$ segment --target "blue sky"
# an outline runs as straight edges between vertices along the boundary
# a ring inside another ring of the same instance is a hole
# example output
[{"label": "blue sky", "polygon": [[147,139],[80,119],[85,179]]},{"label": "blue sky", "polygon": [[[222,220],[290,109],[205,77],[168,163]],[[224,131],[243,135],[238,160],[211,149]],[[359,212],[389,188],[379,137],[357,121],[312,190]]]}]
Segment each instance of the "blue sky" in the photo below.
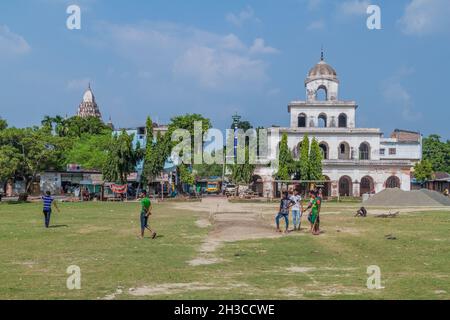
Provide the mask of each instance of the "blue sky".
[{"label": "blue sky", "polygon": [[[90,81],[105,120],[111,117],[116,126],[123,127],[142,125],[147,115],[164,124],[174,115],[197,112],[211,118],[215,127],[222,129],[229,126],[232,114],[237,112],[257,126],[288,125],[287,105],[290,101],[305,98],[304,80],[308,71],[320,59],[320,47],[324,45],[326,61],[336,69],[340,80],[340,98],[358,102],[357,125],[361,127],[379,127],[387,136],[395,128],[417,130],[424,134],[437,133],[449,139],[450,104],[448,99],[450,67],[450,0],[410,0],[382,1],[352,0],[216,1],[72,0],[2,0],[0,4],[0,116],[15,126],[38,125],[44,115],[73,115]],[[370,3],[379,5],[382,13],[382,30],[369,30],[366,26],[366,8]],[[66,9],[69,4],[78,4],[81,8],[82,30],[66,29]]]}]

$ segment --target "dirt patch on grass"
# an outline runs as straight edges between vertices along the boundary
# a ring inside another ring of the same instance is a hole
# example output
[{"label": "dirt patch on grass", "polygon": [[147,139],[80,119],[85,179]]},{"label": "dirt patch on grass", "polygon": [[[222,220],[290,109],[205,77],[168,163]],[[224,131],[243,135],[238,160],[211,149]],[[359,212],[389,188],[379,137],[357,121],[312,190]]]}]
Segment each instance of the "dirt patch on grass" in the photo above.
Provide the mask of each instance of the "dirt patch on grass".
[{"label": "dirt patch on grass", "polygon": [[137,288],[132,288],[128,290],[128,293],[133,296],[145,296],[166,295],[177,294],[185,292],[192,291],[210,290],[214,288],[214,284],[202,283],[198,283],[181,283],[161,284],[153,286],[145,286]]},{"label": "dirt patch on grass", "polygon": [[170,295],[179,294],[187,292],[199,291],[216,290],[229,290],[248,287],[248,284],[234,284],[232,283],[225,286],[219,286],[214,283],[205,283],[193,282],[191,283],[174,283],[160,284],[152,286],[145,286],[137,288],[131,288],[128,290],[128,294],[139,297],[146,296]]},{"label": "dirt patch on grass", "polygon": [[316,268],[312,267],[291,267],[286,269],[288,272],[295,273],[304,273],[316,270]]},{"label": "dirt patch on grass", "polygon": [[204,257],[199,257],[189,261],[189,265],[194,266],[198,266],[216,264],[222,262],[222,260],[218,258],[212,257],[207,258],[209,257],[202,256]]},{"label": "dirt patch on grass", "polygon": [[200,228],[207,228],[211,226],[211,222],[207,219],[201,219],[196,221],[196,226]]},{"label": "dirt patch on grass", "polygon": [[212,229],[199,249],[199,256],[187,263],[193,266],[207,265],[222,262],[212,254],[224,243],[265,238],[276,238],[282,236],[275,232],[274,228],[263,219],[262,210],[255,208],[252,204],[230,203],[225,199],[215,198],[204,199],[201,203],[190,204],[189,209],[203,211],[209,213],[209,219],[204,218],[199,220],[196,224],[200,227],[211,226]]},{"label": "dirt patch on grass", "polygon": [[80,234],[89,234],[98,232],[102,232],[111,231],[112,229],[113,228],[103,227],[89,226],[84,228],[83,228],[77,231]]}]

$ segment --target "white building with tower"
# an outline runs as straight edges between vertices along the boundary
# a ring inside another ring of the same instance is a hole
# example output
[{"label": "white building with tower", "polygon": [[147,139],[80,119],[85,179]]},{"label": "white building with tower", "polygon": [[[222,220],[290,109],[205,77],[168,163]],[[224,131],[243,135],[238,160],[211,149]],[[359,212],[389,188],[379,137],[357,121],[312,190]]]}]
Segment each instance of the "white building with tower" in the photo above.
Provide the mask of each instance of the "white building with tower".
[{"label": "white building with tower", "polygon": [[[400,130],[395,130],[389,138],[385,138],[379,128],[358,128],[356,114],[359,105],[354,101],[339,100],[339,82],[336,71],[323,60],[323,52],[320,62],[311,69],[305,81],[306,93],[306,101],[293,101],[289,103],[290,127],[269,128],[269,140],[272,146],[277,146],[282,135],[286,133],[288,137],[288,144],[294,156],[298,160],[301,141],[305,135],[318,141],[323,152],[323,171],[324,179],[330,182],[325,183],[324,193],[328,196],[360,196],[366,193],[377,193],[386,188],[393,188],[397,187],[403,190],[410,190],[410,178],[411,170],[416,162],[420,161],[422,153],[422,139],[420,134],[416,132]],[[266,166],[260,166],[255,170],[254,185],[255,190],[264,195],[275,194],[280,185],[274,179],[275,170]]]}]

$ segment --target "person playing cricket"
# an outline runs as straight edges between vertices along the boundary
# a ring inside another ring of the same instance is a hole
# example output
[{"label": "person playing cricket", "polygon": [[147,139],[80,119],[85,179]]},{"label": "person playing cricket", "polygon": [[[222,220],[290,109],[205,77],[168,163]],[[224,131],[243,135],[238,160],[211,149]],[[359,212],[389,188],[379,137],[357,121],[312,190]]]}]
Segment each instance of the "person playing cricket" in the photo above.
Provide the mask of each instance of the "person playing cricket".
[{"label": "person playing cricket", "polygon": [[158,234],[149,228],[148,223],[149,218],[152,213],[152,205],[150,200],[147,194],[146,190],[143,190],[141,194],[141,212],[140,216],[141,228],[141,239],[145,238],[144,237],[145,229],[149,230],[152,235],[152,239],[155,239],[157,235]]},{"label": "person playing cricket", "polygon": [[51,215],[52,211],[52,205],[55,207],[59,214],[60,211],[54,199],[51,195],[50,191],[48,191],[42,196],[43,208],[44,220],[45,228],[49,228]]}]

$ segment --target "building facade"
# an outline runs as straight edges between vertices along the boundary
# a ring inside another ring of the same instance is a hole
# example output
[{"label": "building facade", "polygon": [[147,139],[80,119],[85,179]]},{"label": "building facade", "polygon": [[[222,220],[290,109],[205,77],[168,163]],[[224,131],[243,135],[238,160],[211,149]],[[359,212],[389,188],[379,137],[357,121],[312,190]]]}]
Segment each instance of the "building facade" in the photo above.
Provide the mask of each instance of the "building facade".
[{"label": "building facade", "polygon": [[[306,134],[311,140],[315,138],[319,143],[323,156],[323,173],[325,181],[324,188],[325,195],[334,197],[341,196],[360,196],[366,193],[376,193],[386,188],[393,188],[397,187],[403,190],[410,190],[411,178],[411,170],[415,163],[420,161],[422,152],[422,139],[419,133],[409,131],[397,130],[388,138],[384,138],[379,128],[358,128],[356,115],[358,107],[355,101],[339,100],[339,82],[336,71],[323,60],[323,53],[320,62],[311,69],[305,81],[306,95],[306,101],[293,101],[289,103],[288,110],[290,117],[290,126],[283,128],[269,128],[269,137],[272,146],[278,146],[282,135],[286,133],[288,137],[288,144],[295,158],[299,158],[301,142]],[[276,169],[263,166],[256,168],[254,182],[260,184],[260,189],[266,195],[274,194],[277,188],[277,184],[273,177]]]}]

